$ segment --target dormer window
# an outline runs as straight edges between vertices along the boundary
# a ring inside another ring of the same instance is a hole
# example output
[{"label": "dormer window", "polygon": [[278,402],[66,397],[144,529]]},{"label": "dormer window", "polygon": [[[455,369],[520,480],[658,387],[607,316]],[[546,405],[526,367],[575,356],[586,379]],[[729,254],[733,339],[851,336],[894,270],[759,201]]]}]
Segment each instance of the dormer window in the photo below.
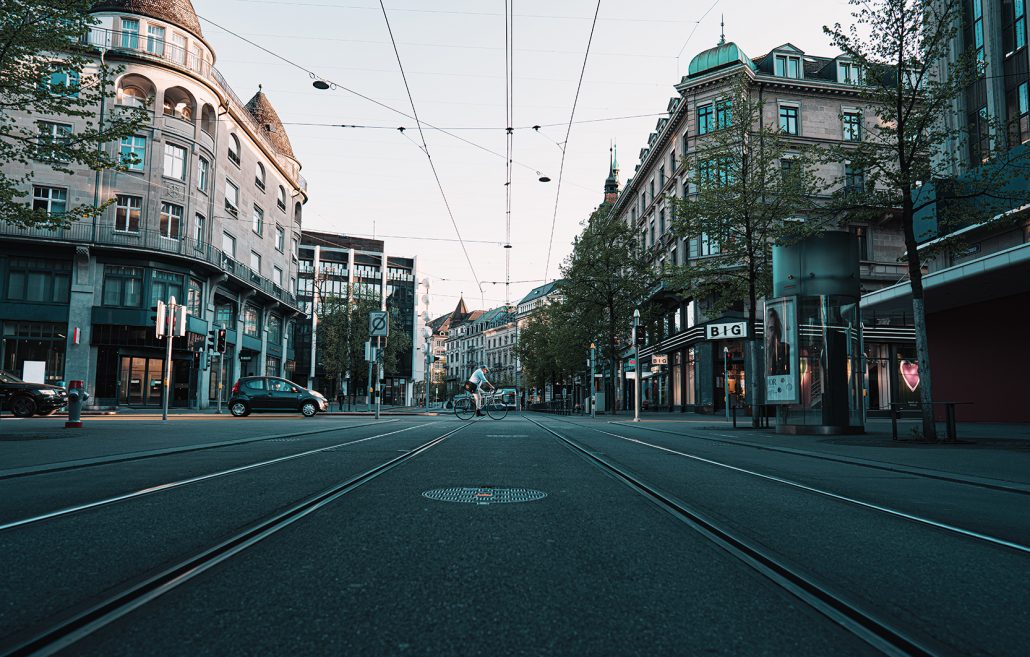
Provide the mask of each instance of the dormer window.
[{"label": "dormer window", "polygon": [[858,64],[850,62],[838,62],[838,83],[856,85],[861,84],[861,68]]},{"label": "dormer window", "polygon": [[799,79],[801,76],[801,57],[782,54],[778,54],[774,56],[775,71],[775,76],[793,79]]}]

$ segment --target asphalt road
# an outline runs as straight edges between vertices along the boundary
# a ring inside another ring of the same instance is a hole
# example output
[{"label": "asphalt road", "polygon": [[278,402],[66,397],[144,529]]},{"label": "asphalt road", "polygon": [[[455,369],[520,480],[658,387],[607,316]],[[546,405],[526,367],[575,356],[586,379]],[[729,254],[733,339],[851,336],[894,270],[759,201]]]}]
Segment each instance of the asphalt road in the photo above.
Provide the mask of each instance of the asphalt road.
[{"label": "asphalt road", "polygon": [[[451,417],[345,418],[186,418],[163,424],[148,418],[91,420],[89,434],[66,436],[49,420],[20,422],[0,440],[0,656],[38,639],[24,654],[135,655],[859,655],[874,654],[1025,655],[1030,618],[1026,582],[1030,581],[1030,481],[990,480],[989,456],[979,456],[975,473],[963,472],[962,459],[937,458],[931,477],[905,459],[895,467],[880,453],[872,466],[852,449],[773,450],[729,441],[704,428],[666,426],[663,431],[582,419],[512,416],[463,424]],[[1003,453],[1006,474],[1023,454]]]}]

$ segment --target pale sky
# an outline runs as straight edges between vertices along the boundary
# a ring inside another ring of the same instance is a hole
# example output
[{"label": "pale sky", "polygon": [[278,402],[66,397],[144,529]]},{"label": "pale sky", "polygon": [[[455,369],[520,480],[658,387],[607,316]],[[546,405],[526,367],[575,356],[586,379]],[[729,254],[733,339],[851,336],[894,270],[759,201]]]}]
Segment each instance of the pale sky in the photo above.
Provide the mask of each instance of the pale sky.
[{"label": "pale sky", "polygon": [[[410,114],[410,107],[381,10],[376,0],[193,0],[205,35],[217,53],[216,65],[240,97],[247,101],[261,83],[284,123],[310,189],[303,227],[360,236],[381,236],[390,254],[418,257],[422,273],[431,279],[431,316],[449,313],[463,292],[470,309],[504,304],[505,168],[505,0],[384,0],[419,117],[501,154],[501,158],[431,129],[424,134],[479,281],[501,281],[483,284],[484,301],[459,244],[428,162],[418,145],[416,122],[340,89],[317,91],[308,75],[202,20],[208,18],[333,81]],[[642,147],[694,55],[718,43],[720,16],[725,13],[726,37],[754,58],[787,41],[813,55],[835,56],[821,26],[849,22],[850,8],[845,0],[795,0],[786,4],[753,0],[640,0],[618,3],[602,0],[575,116],[576,121],[640,115],[645,117],[574,124],[568,144],[548,278],[555,278],[583,219],[602,201],[611,141],[617,143],[622,183],[632,174]],[[561,150],[590,29],[596,0],[514,0],[514,160],[512,191],[511,302],[515,302],[543,280],[553,217]],[[301,123],[345,124],[383,127],[351,128],[293,125]],[[552,178],[551,183],[538,183],[536,170]]]}]

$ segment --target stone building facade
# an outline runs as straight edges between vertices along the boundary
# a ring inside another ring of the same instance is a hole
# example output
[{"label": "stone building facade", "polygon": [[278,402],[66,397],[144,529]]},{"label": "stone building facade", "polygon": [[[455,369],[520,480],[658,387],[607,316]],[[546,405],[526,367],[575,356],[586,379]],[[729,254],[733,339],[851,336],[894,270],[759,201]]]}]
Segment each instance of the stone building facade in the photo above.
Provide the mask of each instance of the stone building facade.
[{"label": "stone building facade", "polygon": [[[86,37],[97,59],[119,68],[113,101],[95,111],[111,116],[127,106],[144,107],[152,119],[134,136],[105,146],[112,156],[131,153],[139,160],[124,171],[106,171],[95,180],[93,171],[79,170],[69,176],[40,163],[30,184],[33,205],[54,211],[80,204],[114,201],[98,220],[78,221],[62,230],[22,229],[0,221],[0,322],[3,334],[2,367],[19,374],[28,362],[44,361],[47,381],[83,380],[96,405],[159,405],[162,393],[164,343],[155,337],[150,307],[173,296],[189,310],[187,337],[175,339],[170,380],[172,405],[204,408],[215,402],[220,375],[224,393],[237,377],[248,374],[292,375],[292,326],[303,315],[295,297],[302,209],[308,195],[300,164],[269,98],[260,91],[244,103],[214,66],[216,56],[189,1],[113,0],[95,3],[91,12],[99,20]],[[228,348],[222,359],[209,358],[205,348],[209,331],[225,326]],[[75,134],[82,122],[61,117],[23,117],[24,121],[50,121]],[[22,173],[11,163],[8,174]]]}]

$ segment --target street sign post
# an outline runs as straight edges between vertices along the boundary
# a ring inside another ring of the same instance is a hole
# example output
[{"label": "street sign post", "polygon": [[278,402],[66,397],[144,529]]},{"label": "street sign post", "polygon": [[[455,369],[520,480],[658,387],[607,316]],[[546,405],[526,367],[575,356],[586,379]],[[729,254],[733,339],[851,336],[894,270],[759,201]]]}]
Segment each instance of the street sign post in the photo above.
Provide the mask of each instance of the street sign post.
[{"label": "street sign post", "polygon": [[370,336],[380,338],[389,336],[389,316],[387,311],[371,311],[369,314],[369,332]]}]

